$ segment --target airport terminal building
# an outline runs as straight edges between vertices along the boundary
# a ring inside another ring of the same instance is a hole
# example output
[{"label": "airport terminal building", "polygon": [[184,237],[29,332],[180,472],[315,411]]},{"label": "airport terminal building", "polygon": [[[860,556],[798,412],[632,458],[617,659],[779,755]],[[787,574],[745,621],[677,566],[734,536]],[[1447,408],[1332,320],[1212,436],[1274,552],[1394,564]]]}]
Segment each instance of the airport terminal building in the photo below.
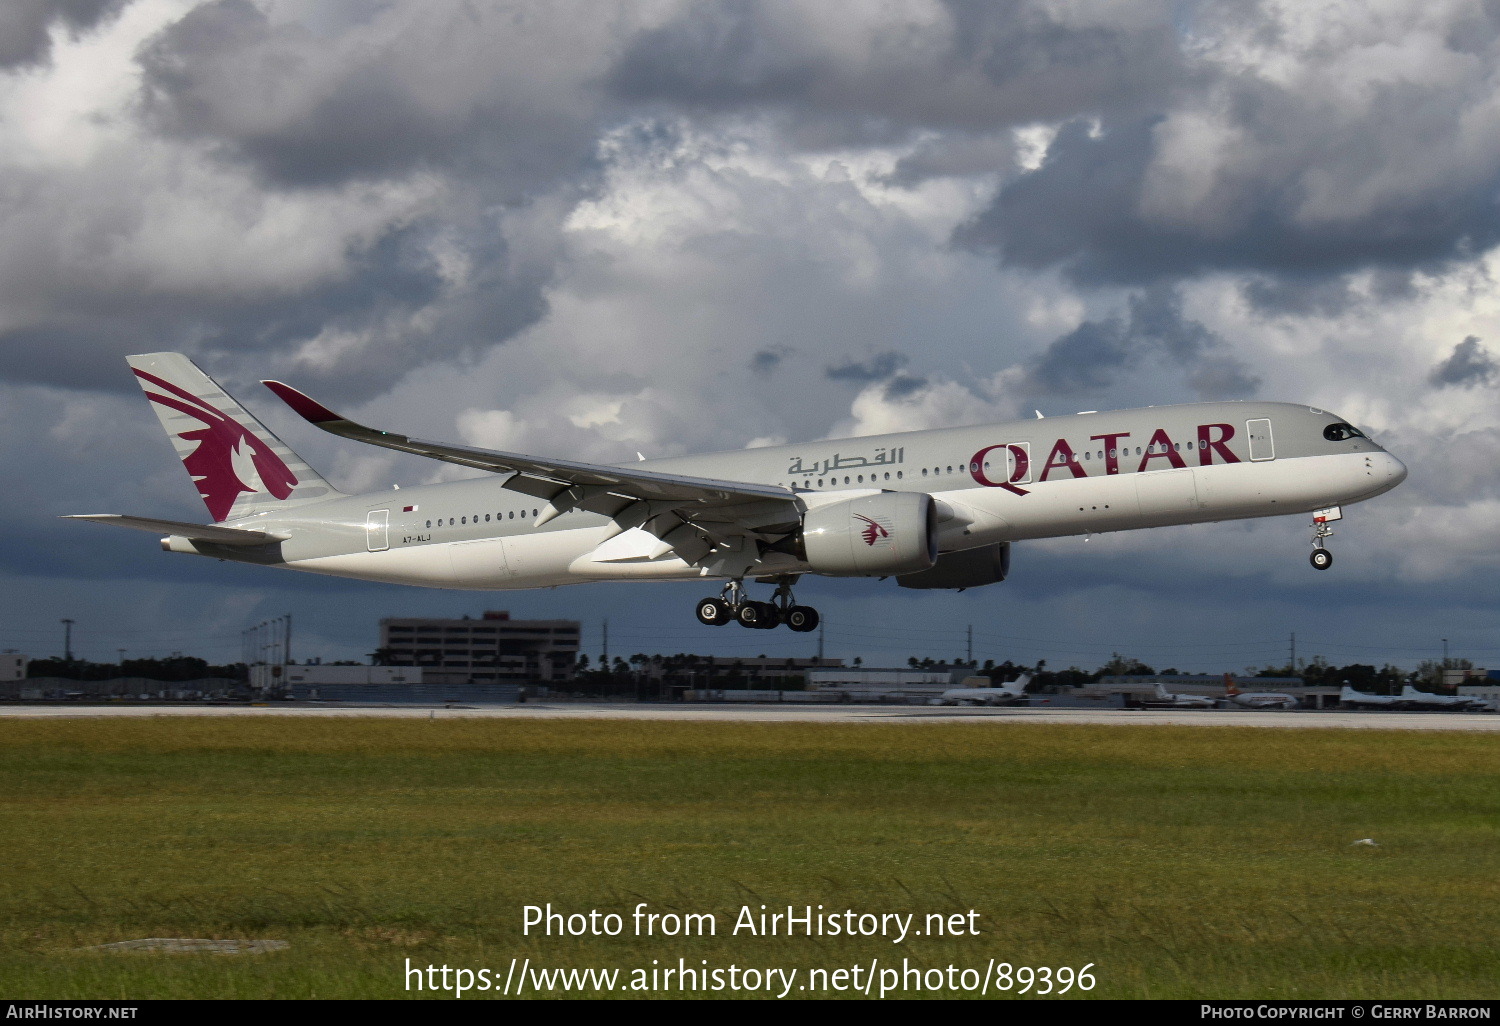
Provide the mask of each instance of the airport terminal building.
[{"label": "airport terminal building", "polygon": [[516,620],[506,611],[485,611],[480,618],[441,619],[433,618],[385,618],[380,621],[380,645],[376,661],[387,666],[420,667],[426,683],[525,684],[551,684],[571,677],[578,658],[581,623],[574,620]]}]

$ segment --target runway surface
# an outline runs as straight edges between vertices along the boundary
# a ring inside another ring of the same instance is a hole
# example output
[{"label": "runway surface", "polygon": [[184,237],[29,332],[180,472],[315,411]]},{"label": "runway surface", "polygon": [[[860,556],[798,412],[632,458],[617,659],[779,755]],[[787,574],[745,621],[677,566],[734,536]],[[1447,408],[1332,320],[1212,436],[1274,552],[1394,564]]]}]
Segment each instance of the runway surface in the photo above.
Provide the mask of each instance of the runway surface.
[{"label": "runway surface", "polygon": [[0,718],[236,717],[322,717],[574,719],[670,720],[694,722],[950,723],[977,722],[997,724],[1183,725],[1277,728],[1344,728],[1500,732],[1500,714],[1361,711],[1127,710],[832,705],[818,706],[799,705],[563,703],[534,702],[523,704],[458,706],[316,704],[308,703],[244,706],[188,705],[0,705]]}]

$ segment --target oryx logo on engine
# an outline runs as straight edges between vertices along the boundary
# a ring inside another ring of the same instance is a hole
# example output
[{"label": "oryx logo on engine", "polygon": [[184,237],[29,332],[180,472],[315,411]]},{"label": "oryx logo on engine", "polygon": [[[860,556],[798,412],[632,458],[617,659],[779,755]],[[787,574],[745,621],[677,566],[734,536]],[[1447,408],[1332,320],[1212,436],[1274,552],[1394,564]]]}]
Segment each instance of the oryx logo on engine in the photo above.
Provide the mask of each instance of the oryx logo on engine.
[{"label": "oryx logo on engine", "polygon": [[854,514],[856,519],[864,522],[867,526],[861,531],[861,535],[867,546],[874,547],[879,539],[890,538],[890,531],[886,525],[870,517],[859,514]]}]

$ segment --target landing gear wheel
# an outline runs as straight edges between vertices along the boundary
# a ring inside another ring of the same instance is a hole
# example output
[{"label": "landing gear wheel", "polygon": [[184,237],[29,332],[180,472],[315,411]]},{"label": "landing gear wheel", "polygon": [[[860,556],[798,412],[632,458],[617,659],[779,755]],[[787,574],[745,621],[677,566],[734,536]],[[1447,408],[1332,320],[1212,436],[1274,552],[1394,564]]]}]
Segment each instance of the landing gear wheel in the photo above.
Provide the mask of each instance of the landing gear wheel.
[{"label": "landing gear wheel", "polygon": [[739,606],[735,613],[735,617],[742,626],[755,629],[772,629],[780,623],[780,615],[775,606],[769,603],[750,601],[746,601]]},{"label": "landing gear wheel", "polygon": [[798,605],[793,605],[787,611],[785,617],[786,624],[792,631],[802,633],[811,632],[817,628],[820,620],[819,615],[813,607]]},{"label": "landing gear wheel", "polygon": [[1333,559],[1332,553],[1328,550],[1320,547],[1314,549],[1310,556],[1311,565],[1315,568],[1321,570],[1326,570],[1331,566]]},{"label": "landing gear wheel", "polygon": [[733,609],[728,603],[716,598],[706,598],[697,603],[696,614],[702,624],[714,626],[723,626],[735,618]]}]

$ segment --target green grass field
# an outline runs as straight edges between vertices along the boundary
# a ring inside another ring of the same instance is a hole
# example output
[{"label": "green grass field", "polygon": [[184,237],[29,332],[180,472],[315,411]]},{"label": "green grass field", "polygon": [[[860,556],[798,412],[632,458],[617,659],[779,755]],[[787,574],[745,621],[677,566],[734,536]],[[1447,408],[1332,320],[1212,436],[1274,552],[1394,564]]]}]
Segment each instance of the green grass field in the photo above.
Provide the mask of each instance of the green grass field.
[{"label": "green grass field", "polygon": [[[0,722],[0,996],[33,998],[268,997],[404,997],[404,962],[504,971],[513,956],[546,968],[678,965],[838,968],[869,963],[985,968],[987,961],[1093,968],[1095,997],[1497,998],[1500,989],[1500,750],[1481,734],[1224,728],[1034,726],[1013,723],[861,725],[479,720],[80,719]],[[741,905],[919,913],[979,911],[980,937],[834,938],[729,936]],[[153,936],[289,940],[286,952],[242,956],[77,951],[91,945]],[[626,914],[621,937],[522,936],[522,906],[549,902],[558,910]],[[716,913],[717,937],[631,937],[628,914],[642,900],[654,911]]]}]

